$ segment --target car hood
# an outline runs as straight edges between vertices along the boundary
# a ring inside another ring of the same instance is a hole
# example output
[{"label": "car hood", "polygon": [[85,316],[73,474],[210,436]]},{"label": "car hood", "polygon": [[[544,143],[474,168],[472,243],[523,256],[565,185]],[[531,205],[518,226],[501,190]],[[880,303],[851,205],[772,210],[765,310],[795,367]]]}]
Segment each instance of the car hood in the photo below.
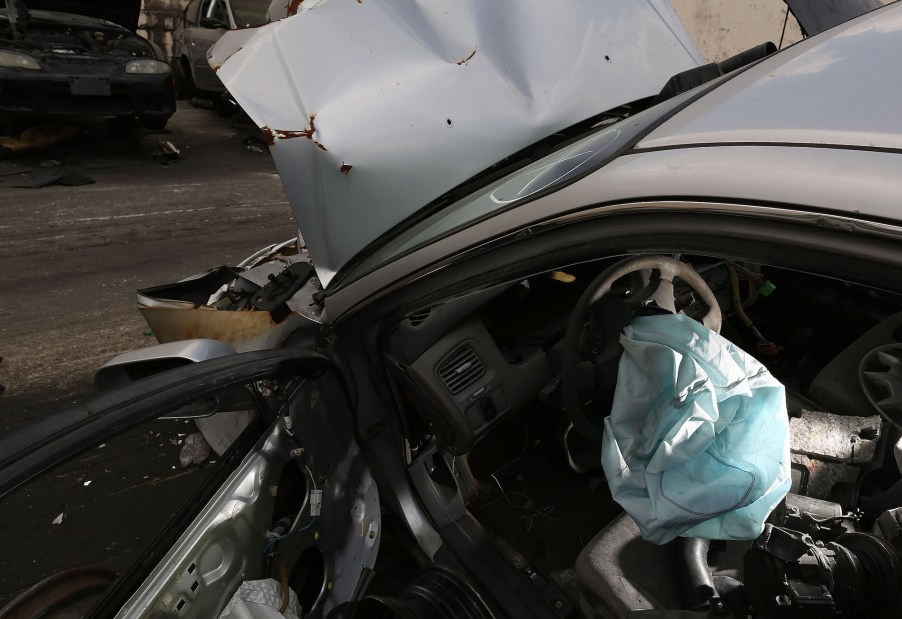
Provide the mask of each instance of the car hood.
[{"label": "car hood", "polygon": [[133,32],[137,30],[141,5],[141,0],[118,0],[114,3],[107,0],[25,0],[25,4],[29,10],[36,10],[74,14],[110,21],[126,28]]},{"label": "car hood", "polygon": [[538,0],[491,2],[457,0],[346,2],[290,2],[286,12],[297,14],[260,28],[228,32],[211,51],[209,61],[227,88],[265,133],[300,230],[324,286],[358,253],[438,197],[506,157],[555,132],[617,106],[656,94],[671,75],[700,64],[699,54],[666,0],[588,0],[561,4]]}]

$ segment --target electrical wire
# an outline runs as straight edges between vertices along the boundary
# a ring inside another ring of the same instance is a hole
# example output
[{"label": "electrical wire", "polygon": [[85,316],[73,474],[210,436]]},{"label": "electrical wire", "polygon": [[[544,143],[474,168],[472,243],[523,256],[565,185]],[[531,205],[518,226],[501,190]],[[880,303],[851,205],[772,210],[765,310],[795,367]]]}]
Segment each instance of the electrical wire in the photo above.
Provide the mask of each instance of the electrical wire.
[{"label": "electrical wire", "polygon": [[310,477],[312,485],[314,490],[318,490],[316,482],[313,474],[311,470],[308,465],[304,464],[304,467]]},{"label": "electrical wire", "polygon": [[268,573],[271,569],[271,562],[274,557],[278,557],[278,544],[287,539],[312,527],[319,518],[314,515],[304,527],[283,535],[271,535],[266,541],[264,548],[264,557],[266,572]]},{"label": "electrical wire", "polygon": [[[581,549],[585,547],[585,543],[579,530],[575,525],[563,519],[550,516],[556,507],[552,504],[541,508],[528,495],[518,492],[507,493],[497,476],[502,470],[520,461],[527,451],[529,442],[529,429],[521,419],[511,418],[520,424],[524,431],[524,444],[519,454],[512,460],[495,469],[491,476],[505,500],[511,508],[524,511],[532,509],[532,512],[520,517],[527,521],[526,532],[531,532],[533,524],[536,518],[543,518],[565,524],[576,533]],[[512,501],[510,497],[523,497],[523,503],[519,506]],[[490,505],[501,499],[499,498],[485,504]]]},{"label": "electrical wire", "polygon": [[[310,492],[308,496],[305,502],[301,507],[289,528],[289,532],[295,532],[302,515],[305,507],[310,503]],[[308,465],[304,464],[303,466],[310,478],[314,491],[318,491],[317,485],[313,474]]]},{"label": "electrical wire", "polygon": [[495,469],[491,475],[491,477],[505,496],[505,492],[497,478],[497,474],[506,468],[517,463],[525,454],[528,448],[529,432],[525,423],[520,419],[513,417],[512,420],[520,424],[524,433],[523,447],[517,456],[512,460]]},{"label": "electrical wire", "polygon": [[744,309],[739,286],[739,279],[735,263],[728,262],[728,268],[733,309],[735,313],[756,339],[757,343],[757,350],[762,354],[773,356],[779,352],[778,346],[763,336],[746,313]]},{"label": "electrical wire", "polygon": [[290,596],[288,582],[288,575],[284,559],[281,555],[277,555],[277,563],[280,579],[282,598],[280,607],[278,611],[282,615],[288,607]]},{"label": "electrical wire", "polygon": [[275,554],[275,548],[280,542],[306,530],[307,530],[319,519],[315,515],[304,527],[283,535],[271,536],[267,541],[265,548],[265,552],[270,555]]},{"label": "electrical wire", "polygon": [[760,273],[756,272],[741,264],[737,262],[726,262],[723,264],[732,265],[736,269],[744,274],[743,279],[749,279],[758,282],[764,282],[764,276]]},{"label": "electrical wire", "polygon": [[787,3],[787,5],[781,35],[778,47],[777,48],[778,50],[782,49],[785,34],[788,22],[789,11],[789,7]]}]

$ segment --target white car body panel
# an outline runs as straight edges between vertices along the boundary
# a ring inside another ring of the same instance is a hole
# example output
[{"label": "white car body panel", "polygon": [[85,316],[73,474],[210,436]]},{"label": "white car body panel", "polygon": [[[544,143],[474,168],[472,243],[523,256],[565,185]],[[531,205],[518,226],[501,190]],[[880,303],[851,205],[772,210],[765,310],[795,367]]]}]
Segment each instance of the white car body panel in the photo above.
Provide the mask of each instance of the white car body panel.
[{"label": "white car body panel", "polygon": [[325,2],[302,6],[298,14],[261,28],[226,33],[208,58],[223,83],[268,137],[285,189],[323,285],[359,251],[431,201],[498,161],[552,133],[617,106],[656,94],[671,75],[700,64],[699,54],[666,0],[589,0],[564,4],[527,0],[486,2],[387,0],[383,2]]},{"label": "white car body panel", "polygon": [[829,36],[808,39],[781,53],[778,60],[762,63],[717,89],[696,104],[667,121],[639,144],[639,148],[657,148],[687,145],[732,143],[775,143],[848,146],[857,148],[896,149],[902,147],[902,131],[896,109],[886,102],[902,100],[902,80],[885,78],[885,66],[875,59],[897,57],[902,29],[902,13],[883,9],[839,26]]},{"label": "white car body panel", "polygon": [[[597,213],[642,212],[699,199],[692,208],[744,210],[750,215],[769,213],[765,205],[780,204],[814,225],[850,229],[862,225],[851,220],[893,221],[899,218],[897,179],[902,177],[902,133],[895,118],[900,85],[893,80],[876,80],[840,97],[824,99],[824,89],[857,82],[877,59],[895,57],[902,21],[902,7],[896,3],[807,40],[737,75],[672,116],[639,142],[634,149],[587,176],[538,199],[498,213],[456,233],[434,241],[398,260],[392,261],[328,296],[324,321],[330,323],[359,310],[383,290],[425,268],[479,245],[481,241],[516,233],[535,224],[599,205]],[[829,63],[797,80],[775,78],[801,68],[818,66],[826,53],[843,61]],[[786,117],[790,113],[801,128],[793,129]],[[772,79],[781,82],[778,89],[768,86]]]}]

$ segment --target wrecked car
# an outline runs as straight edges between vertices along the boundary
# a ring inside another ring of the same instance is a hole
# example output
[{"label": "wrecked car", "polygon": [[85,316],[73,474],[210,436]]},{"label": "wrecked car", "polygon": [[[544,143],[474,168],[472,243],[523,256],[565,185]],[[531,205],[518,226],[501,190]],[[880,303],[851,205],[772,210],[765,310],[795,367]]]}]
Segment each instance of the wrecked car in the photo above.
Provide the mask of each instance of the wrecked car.
[{"label": "wrecked car", "polygon": [[[304,237],[178,284],[142,293],[148,308],[221,318],[195,321],[170,341],[114,359],[97,374],[103,393],[0,440],[0,489],[7,504],[69,476],[81,487],[98,486],[71,469],[41,485],[40,472],[148,423],[197,424],[218,454],[192,494],[161,494],[171,518],[159,535],[131,548],[127,567],[113,571],[58,570],[10,603],[23,613],[67,605],[104,616],[245,617],[253,605],[287,617],[628,617],[632,616],[897,617],[902,611],[902,411],[899,406],[902,318],[902,223],[897,202],[902,174],[902,134],[895,128],[896,72],[902,4],[880,8],[774,54],[696,70],[689,54],[664,96],[640,83],[632,99],[549,118],[569,94],[502,61],[505,55],[471,30],[459,4],[452,30],[433,29],[428,6],[404,23],[382,3],[327,3],[254,33],[223,38],[221,77],[251,117],[271,133],[272,149]],[[369,67],[359,83],[384,97],[350,129],[337,121],[359,106],[337,81],[329,93],[303,81],[265,79],[261,66],[305,72],[305,65],[281,62],[331,18],[350,25],[360,55],[381,53],[364,34],[395,27],[420,34],[401,57],[420,86],[390,90]],[[651,476],[632,467],[634,457],[679,455],[688,442],[706,462],[688,486],[683,462]],[[596,31],[591,19],[535,4],[536,33],[574,16],[568,33]],[[256,313],[275,325],[299,320],[286,334],[244,331],[221,317]],[[458,129],[477,139],[496,127],[506,155],[466,148],[447,135]],[[530,105],[488,105],[485,124],[471,108],[492,87]],[[455,101],[434,86],[471,68],[478,80]],[[645,519],[634,501],[642,493],[683,511],[663,524],[660,509]],[[729,428],[751,421],[759,387],[770,393],[763,425],[730,437]],[[680,425],[648,424],[640,412],[662,406]],[[640,410],[638,437],[621,434],[627,404]],[[528,144],[509,143],[503,122],[517,115]],[[97,556],[113,555],[115,526],[104,526]],[[698,369],[745,366],[737,381]],[[402,138],[412,125],[434,138],[428,145]],[[63,528],[79,507],[71,500],[51,525]],[[753,519],[743,512],[764,496],[773,501]],[[673,367],[652,363],[651,349],[665,352]],[[371,130],[357,149],[347,131]],[[291,93],[272,105],[275,84]],[[392,104],[420,93],[411,109]],[[655,340],[639,331],[664,324]],[[39,540],[18,531],[9,528],[10,539]],[[480,23],[491,23],[492,8],[483,6]],[[730,493],[710,492],[725,478]],[[635,371],[646,360],[658,373]]]},{"label": "wrecked car", "polygon": [[173,33],[174,50],[172,64],[175,69],[180,97],[189,97],[201,91],[211,93],[224,91],[224,87],[207,61],[207,55],[210,49],[227,30],[260,26],[268,22],[269,0],[191,0],[182,13],[180,23]]},{"label": "wrecked car", "polygon": [[[174,86],[170,67],[160,47],[133,32],[137,25],[137,11],[118,10],[90,4],[76,6],[89,12],[78,14],[58,10],[56,5],[70,6],[65,3],[7,0],[5,8],[0,8],[0,114],[8,125],[15,127],[33,117],[47,115],[70,116],[101,116],[124,119],[138,118],[146,128],[162,129],[175,110]],[[91,14],[92,9],[109,16],[125,20],[132,16],[131,29]]]}]

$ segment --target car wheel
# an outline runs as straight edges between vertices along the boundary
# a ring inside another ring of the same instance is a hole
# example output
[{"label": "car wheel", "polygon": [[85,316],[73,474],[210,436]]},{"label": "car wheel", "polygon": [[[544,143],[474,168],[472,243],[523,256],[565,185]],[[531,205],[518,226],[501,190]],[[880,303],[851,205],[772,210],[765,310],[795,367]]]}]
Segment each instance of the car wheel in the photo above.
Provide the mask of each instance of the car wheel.
[{"label": "car wheel", "polygon": [[189,100],[197,94],[197,89],[190,68],[188,60],[182,57],[173,63],[176,89],[176,97],[180,100]]}]

